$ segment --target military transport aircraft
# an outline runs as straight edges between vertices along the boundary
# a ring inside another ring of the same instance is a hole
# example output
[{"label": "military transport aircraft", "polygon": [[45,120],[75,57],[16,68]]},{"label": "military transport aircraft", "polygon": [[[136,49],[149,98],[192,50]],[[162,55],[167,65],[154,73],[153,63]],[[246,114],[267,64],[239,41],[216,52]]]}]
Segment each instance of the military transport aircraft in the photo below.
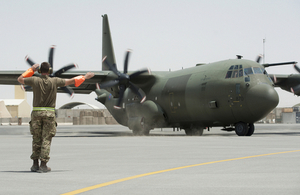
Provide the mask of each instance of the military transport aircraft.
[{"label": "military transport aircraft", "polygon": [[[135,135],[148,135],[150,130],[156,128],[177,128],[184,129],[187,135],[202,135],[204,129],[212,127],[223,127],[223,130],[234,131],[240,136],[251,136],[254,132],[254,123],[262,119],[277,106],[279,99],[274,87],[279,87],[300,96],[300,75],[268,75],[265,67],[289,64],[293,64],[298,72],[300,71],[295,62],[290,62],[271,64],[260,64],[260,56],[254,61],[242,59],[241,55],[234,59],[227,60],[206,64],[198,64],[193,67],[177,71],[155,72],[151,73],[146,69],[128,73],[129,50],[126,54],[123,73],[117,69],[107,14],[103,16],[102,52],[103,58],[102,71],[96,72],[94,77],[86,81],[78,88],[71,86],[72,89],[59,89],[58,92],[77,93],[83,93],[87,94],[95,91],[97,95],[96,100],[103,104],[120,124],[129,127]],[[24,71],[0,71],[0,84],[18,85],[17,78]],[[70,78],[77,75],[86,73],[87,71],[64,71],[74,67],[71,65],[58,70],[56,76],[63,78]],[[49,61],[53,69],[53,48],[50,48]],[[26,57],[27,62],[32,66],[33,61]],[[34,76],[40,76],[36,72]]]}]

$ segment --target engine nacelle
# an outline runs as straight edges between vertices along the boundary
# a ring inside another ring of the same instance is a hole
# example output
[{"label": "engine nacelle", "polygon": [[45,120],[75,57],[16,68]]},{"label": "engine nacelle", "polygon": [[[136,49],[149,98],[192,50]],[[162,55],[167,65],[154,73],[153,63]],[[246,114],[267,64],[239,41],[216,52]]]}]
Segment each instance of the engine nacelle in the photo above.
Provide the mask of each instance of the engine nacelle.
[{"label": "engine nacelle", "polygon": [[164,113],[159,105],[150,100],[148,100],[141,104],[139,103],[127,104],[126,107],[126,112],[128,119],[128,127],[133,130],[134,130],[148,131],[156,127],[160,127],[164,124],[166,123]]}]

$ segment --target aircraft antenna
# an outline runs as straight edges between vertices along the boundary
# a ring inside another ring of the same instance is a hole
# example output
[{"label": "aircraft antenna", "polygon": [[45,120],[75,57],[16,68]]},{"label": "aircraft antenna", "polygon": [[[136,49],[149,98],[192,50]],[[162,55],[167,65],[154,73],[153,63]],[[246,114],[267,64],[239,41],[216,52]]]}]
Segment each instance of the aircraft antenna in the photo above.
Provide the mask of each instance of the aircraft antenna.
[{"label": "aircraft antenna", "polygon": [[264,38],[263,41],[263,64],[265,64],[265,44],[266,38]]}]

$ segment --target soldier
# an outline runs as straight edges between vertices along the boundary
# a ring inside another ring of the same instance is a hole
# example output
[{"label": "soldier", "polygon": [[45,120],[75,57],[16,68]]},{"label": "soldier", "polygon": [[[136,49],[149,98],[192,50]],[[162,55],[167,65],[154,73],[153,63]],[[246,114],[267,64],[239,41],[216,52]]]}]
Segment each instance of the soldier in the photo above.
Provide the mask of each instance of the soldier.
[{"label": "soldier", "polygon": [[[51,167],[47,167],[47,163],[50,159],[49,155],[52,137],[54,137],[56,133],[55,108],[57,88],[67,86],[73,84],[77,87],[83,83],[85,79],[89,79],[93,77],[95,73],[89,72],[84,76],[81,75],[70,79],[63,79],[56,77],[49,77],[52,71],[49,62],[43,62],[39,68],[39,64],[35,64],[24,73],[17,78],[19,83],[31,86],[33,90],[33,109],[31,115],[30,127],[30,131],[33,137],[32,146],[32,153],[31,158],[33,161],[33,165],[31,168],[31,172],[47,172],[51,171]],[[41,73],[41,77],[31,77],[37,69]],[[39,159],[41,163],[39,167]]]}]

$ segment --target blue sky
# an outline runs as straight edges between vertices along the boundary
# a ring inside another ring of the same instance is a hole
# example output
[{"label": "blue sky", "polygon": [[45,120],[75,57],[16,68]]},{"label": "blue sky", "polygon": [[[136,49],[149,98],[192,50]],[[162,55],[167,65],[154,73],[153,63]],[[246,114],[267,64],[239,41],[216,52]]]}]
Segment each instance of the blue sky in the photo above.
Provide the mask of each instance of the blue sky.
[{"label": "blue sky", "polygon": [[[254,60],[258,54],[263,54],[263,39],[266,39],[265,48],[265,63],[289,61],[300,61],[300,11],[300,1],[258,0],[247,1],[239,0],[214,0],[210,1],[200,0],[155,0],[151,1],[137,0],[128,1],[106,0],[54,0],[50,1],[36,0],[0,0],[0,21],[1,29],[0,34],[1,70],[26,70],[29,66],[25,63],[24,58],[27,54],[34,60],[39,63],[47,60],[50,45],[55,45],[54,66],[55,70],[71,62],[76,62],[81,70],[101,71],[102,20],[101,15],[108,14],[118,67],[122,69],[125,51],[129,48],[133,50],[129,64],[129,70],[133,71],[148,66],[152,71],[161,70],[176,70],[193,66],[198,63],[205,63],[234,58],[236,54],[240,54],[246,59]],[[58,94],[57,107],[72,101],[86,101],[97,106],[102,106],[93,99],[97,96],[93,93],[89,95],[76,95],[72,100],[65,94]],[[299,102],[299,98],[290,93],[278,89],[280,100],[279,107],[292,106]],[[269,73],[276,74],[298,74],[291,66],[267,68]],[[14,98],[13,87],[0,85],[0,89],[8,93],[1,93],[0,99]],[[32,104],[32,93],[27,93],[29,105]]]}]

